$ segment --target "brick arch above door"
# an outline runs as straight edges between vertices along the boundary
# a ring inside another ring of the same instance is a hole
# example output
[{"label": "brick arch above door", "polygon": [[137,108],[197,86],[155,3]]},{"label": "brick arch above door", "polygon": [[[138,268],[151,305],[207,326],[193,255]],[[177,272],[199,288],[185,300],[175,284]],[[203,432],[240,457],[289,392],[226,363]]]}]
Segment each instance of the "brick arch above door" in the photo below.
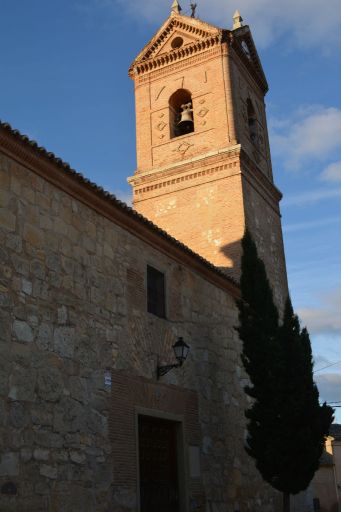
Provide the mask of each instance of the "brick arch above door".
[{"label": "brick arch above door", "polygon": [[184,439],[184,463],[186,475],[186,493],[188,497],[186,511],[194,510],[200,512],[205,510],[205,500],[201,477],[197,470],[192,472],[191,463],[191,456],[194,448],[200,449],[202,443],[198,412],[198,399],[197,392],[175,386],[152,381],[145,378],[128,375],[121,371],[112,371],[112,406],[110,418],[110,434],[112,449],[113,473],[113,501],[115,511],[126,512],[139,510],[137,421],[139,412],[162,418],[175,418],[182,423]]}]

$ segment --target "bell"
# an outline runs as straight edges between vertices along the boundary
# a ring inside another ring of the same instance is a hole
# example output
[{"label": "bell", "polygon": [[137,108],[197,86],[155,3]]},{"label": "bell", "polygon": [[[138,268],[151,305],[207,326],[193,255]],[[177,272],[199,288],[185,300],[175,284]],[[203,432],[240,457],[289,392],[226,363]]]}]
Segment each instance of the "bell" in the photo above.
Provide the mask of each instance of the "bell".
[{"label": "bell", "polygon": [[188,133],[193,131],[193,127],[194,125],[192,111],[193,113],[192,105],[191,101],[189,103],[181,105],[182,112],[180,113],[181,117],[179,123],[178,121],[178,126],[182,133]]}]

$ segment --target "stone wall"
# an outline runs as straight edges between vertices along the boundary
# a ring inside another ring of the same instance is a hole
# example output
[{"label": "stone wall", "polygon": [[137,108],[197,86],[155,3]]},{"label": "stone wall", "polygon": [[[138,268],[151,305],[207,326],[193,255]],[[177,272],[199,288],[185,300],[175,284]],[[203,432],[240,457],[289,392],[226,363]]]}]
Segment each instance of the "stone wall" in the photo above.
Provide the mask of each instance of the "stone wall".
[{"label": "stone wall", "polygon": [[[110,439],[109,424],[115,420],[110,387],[104,377],[110,370],[156,382],[155,373],[157,361],[169,361],[172,356],[171,346],[177,336],[182,336],[191,346],[190,358],[182,368],[165,376],[162,383],[197,392],[201,433],[201,477],[209,512],[262,511],[274,512],[273,494],[261,481],[244,449],[245,423],[244,417],[245,397],[242,390],[243,376],[239,357],[240,343],[236,335],[237,311],[232,297],[191,270],[100,215],[94,210],[0,153],[0,447],[0,488],[11,481],[17,488],[17,495],[0,494],[0,511],[100,512],[137,510],[136,492],[119,503],[114,501],[115,438]],[[146,264],[151,264],[165,272],[167,287],[167,320],[146,313]],[[154,408],[162,409],[162,402]]]}]

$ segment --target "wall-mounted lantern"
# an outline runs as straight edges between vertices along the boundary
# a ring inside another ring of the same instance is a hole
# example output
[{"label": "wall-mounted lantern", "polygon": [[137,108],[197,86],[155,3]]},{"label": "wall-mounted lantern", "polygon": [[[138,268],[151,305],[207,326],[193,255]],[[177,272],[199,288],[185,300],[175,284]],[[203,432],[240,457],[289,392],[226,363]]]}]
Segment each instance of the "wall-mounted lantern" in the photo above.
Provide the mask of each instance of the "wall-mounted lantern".
[{"label": "wall-mounted lantern", "polygon": [[157,367],[157,378],[159,378],[167,373],[171,370],[175,368],[181,367],[187,358],[190,348],[184,341],[182,337],[179,337],[172,347],[174,351],[175,357],[177,359],[178,363],[160,366]]}]

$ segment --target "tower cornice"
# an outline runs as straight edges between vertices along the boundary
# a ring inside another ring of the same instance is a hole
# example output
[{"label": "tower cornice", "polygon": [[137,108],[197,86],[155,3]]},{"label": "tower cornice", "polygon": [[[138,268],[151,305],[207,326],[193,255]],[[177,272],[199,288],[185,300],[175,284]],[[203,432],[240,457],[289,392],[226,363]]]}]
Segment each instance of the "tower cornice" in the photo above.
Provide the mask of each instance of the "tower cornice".
[{"label": "tower cornice", "polygon": [[277,204],[282,199],[282,194],[278,189],[264,174],[242,148],[241,145],[238,144],[216,152],[212,152],[179,162],[172,165],[161,168],[138,173],[133,176],[128,178],[128,183],[133,187],[134,193],[134,202],[139,201],[151,196],[167,193],[167,189],[174,191],[177,186],[183,188],[185,183],[189,186],[195,186],[197,182],[217,180],[223,179],[228,175],[240,174],[252,184],[258,191],[272,208],[278,212]]},{"label": "tower cornice", "polygon": [[[206,51],[227,42],[226,47],[231,47],[234,51],[247,70],[254,79],[264,94],[268,91],[268,86],[264,72],[252,37],[251,31],[247,25],[231,30],[220,28],[202,21],[202,20],[173,13],[165,22],[156,34],[143,49],[130,66],[129,71],[129,76],[133,79],[149,74],[156,70],[168,67],[196,55],[205,53]],[[192,42],[188,42],[183,46],[166,51],[159,54],[161,48],[170,38],[177,31],[181,31],[196,39]],[[249,50],[247,55],[243,49],[243,44],[246,44]]]},{"label": "tower cornice", "polygon": [[161,56],[152,57],[138,61],[134,61],[129,70],[129,76],[132,78],[148,73],[175,63],[192,56],[205,52],[205,51],[228,41],[228,36],[227,31],[221,30],[218,33],[199,40],[185,46],[160,55]]}]

